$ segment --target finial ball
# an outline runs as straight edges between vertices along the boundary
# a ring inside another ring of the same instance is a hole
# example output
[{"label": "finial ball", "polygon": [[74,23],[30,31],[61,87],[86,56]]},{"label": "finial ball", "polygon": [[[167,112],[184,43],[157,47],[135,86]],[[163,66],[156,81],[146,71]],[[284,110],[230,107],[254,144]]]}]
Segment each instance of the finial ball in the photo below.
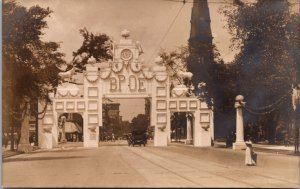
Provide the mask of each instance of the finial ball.
[{"label": "finial ball", "polygon": [[237,101],[243,101],[244,99],[245,98],[241,95],[237,95],[235,99]]}]

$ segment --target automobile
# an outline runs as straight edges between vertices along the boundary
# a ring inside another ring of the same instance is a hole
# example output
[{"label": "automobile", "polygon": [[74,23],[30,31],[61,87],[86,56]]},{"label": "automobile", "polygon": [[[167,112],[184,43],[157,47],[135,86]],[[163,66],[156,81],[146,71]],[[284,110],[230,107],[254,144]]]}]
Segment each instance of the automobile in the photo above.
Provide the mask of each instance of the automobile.
[{"label": "automobile", "polygon": [[128,144],[129,142],[129,147],[130,145],[133,146],[137,144],[139,144],[139,146],[143,145],[144,147],[147,143],[147,136],[146,131],[142,131],[138,130],[139,131],[132,131],[131,136],[129,139]]}]

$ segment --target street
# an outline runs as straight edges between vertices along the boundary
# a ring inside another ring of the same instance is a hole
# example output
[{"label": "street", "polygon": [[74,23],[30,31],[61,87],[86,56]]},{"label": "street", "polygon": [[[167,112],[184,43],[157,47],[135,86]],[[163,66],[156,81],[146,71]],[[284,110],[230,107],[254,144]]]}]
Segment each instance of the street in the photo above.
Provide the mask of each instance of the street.
[{"label": "street", "polygon": [[258,152],[258,166],[244,166],[244,151],[234,151],[230,149],[218,148],[199,148],[176,145],[171,145],[167,147],[155,147],[150,144],[145,147],[128,147],[125,140],[117,143],[109,142],[103,142],[99,148],[65,147],[47,151],[39,151],[29,154],[23,154],[8,158],[3,159],[3,187],[248,187],[252,188],[260,187],[299,188],[299,157],[297,156]]}]

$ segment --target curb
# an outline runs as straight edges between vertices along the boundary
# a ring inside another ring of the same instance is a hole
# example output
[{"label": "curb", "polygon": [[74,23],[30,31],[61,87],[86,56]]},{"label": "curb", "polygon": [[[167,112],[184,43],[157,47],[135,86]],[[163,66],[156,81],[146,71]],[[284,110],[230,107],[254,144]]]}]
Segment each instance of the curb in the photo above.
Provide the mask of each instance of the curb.
[{"label": "curb", "polygon": [[[277,154],[286,155],[296,156],[300,156],[300,153],[296,154],[295,155],[294,151],[282,149],[269,149],[254,145],[253,150],[259,153]],[[219,149],[228,150],[234,152],[239,152],[237,151],[232,150],[232,148],[226,148],[225,145],[219,144],[218,143],[213,146],[205,147],[196,147],[192,145],[187,145],[183,143],[169,143],[168,146],[175,146],[191,148],[204,148]],[[242,150],[240,151],[245,151],[243,150]]]}]

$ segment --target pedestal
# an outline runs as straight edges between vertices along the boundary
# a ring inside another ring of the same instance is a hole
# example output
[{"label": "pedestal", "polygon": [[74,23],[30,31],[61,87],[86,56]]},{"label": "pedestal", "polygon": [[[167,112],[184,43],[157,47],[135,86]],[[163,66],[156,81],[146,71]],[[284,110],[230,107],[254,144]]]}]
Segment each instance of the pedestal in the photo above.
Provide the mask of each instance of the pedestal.
[{"label": "pedestal", "polygon": [[233,144],[233,150],[242,150],[246,149],[246,145],[245,142],[236,142],[234,143]]},{"label": "pedestal", "polygon": [[19,144],[18,147],[18,151],[26,153],[28,153],[32,151],[33,151],[33,147],[29,144]]},{"label": "pedestal", "polygon": [[192,143],[193,145],[193,140],[191,139],[187,139],[185,142],[185,144],[191,145]]}]

